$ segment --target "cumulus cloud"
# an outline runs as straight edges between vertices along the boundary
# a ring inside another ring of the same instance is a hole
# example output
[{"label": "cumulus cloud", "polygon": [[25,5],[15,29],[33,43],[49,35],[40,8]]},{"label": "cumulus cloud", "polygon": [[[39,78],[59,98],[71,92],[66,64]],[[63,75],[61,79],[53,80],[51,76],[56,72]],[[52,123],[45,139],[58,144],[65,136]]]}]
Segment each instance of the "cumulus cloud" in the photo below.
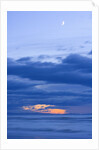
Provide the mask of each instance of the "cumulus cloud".
[{"label": "cumulus cloud", "polygon": [[[92,63],[90,58],[79,56],[81,55],[71,55],[66,58],[65,58],[61,64],[47,63],[34,62],[26,63],[25,65],[21,63],[21,65],[17,63],[17,61],[12,62],[14,63],[8,63],[8,75],[15,75],[19,76],[23,78],[28,78],[31,80],[41,80],[46,81],[52,83],[64,83],[75,84],[79,84],[92,87],[92,74],[91,76]],[[12,61],[11,59],[10,62]]]},{"label": "cumulus cloud", "polygon": [[7,86],[8,98],[8,108],[11,107],[22,107],[22,105],[26,106],[30,105],[31,106],[38,104],[40,105],[44,104],[48,105],[67,106],[77,106],[84,105],[88,104],[92,102],[92,90],[91,86],[92,80],[92,74],[91,70],[92,64],[92,59],[90,58],[75,54],[76,55],[72,54],[62,60],[60,64],[51,63],[47,63],[35,62],[31,61],[32,58],[22,58],[21,61],[19,60],[8,59],[8,82]]}]

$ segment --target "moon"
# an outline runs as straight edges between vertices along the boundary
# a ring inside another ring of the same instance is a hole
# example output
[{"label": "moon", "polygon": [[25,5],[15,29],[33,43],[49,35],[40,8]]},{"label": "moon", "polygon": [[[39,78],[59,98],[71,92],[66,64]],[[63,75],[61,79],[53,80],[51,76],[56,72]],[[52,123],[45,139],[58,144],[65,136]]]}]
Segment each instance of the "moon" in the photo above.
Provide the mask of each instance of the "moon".
[{"label": "moon", "polygon": [[61,25],[64,26],[65,22],[63,20]]}]

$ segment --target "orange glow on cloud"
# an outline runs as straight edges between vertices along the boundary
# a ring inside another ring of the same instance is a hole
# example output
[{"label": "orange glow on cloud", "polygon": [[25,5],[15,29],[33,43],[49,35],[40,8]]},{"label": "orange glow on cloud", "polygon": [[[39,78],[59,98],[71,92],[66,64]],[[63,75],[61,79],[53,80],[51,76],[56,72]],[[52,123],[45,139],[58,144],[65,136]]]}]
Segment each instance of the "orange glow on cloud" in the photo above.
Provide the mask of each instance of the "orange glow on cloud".
[{"label": "orange glow on cloud", "polygon": [[36,105],[28,106],[24,106],[22,107],[24,111],[25,110],[29,110],[35,112],[43,113],[56,114],[66,114],[66,110],[64,109],[58,109],[54,108],[56,109],[52,108],[47,108],[50,107],[55,107],[55,105],[50,105],[42,104],[38,104]]},{"label": "orange glow on cloud", "polygon": [[40,104],[37,104],[39,105],[34,105],[34,108],[37,109],[46,109],[44,108],[51,106],[55,106],[53,105]]},{"label": "orange glow on cloud", "polygon": [[65,114],[66,112],[66,110],[62,109],[48,109],[48,112],[52,114]]}]

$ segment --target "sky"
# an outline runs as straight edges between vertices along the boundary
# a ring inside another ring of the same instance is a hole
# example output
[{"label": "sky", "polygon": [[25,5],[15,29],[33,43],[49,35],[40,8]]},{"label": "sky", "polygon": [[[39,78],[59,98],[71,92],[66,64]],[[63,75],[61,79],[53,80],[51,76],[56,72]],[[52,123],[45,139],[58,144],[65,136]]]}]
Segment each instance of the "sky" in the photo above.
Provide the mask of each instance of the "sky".
[{"label": "sky", "polygon": [[92,11],[62,11],[48,12],[40,11],[36,12],[31,11],[25,12],[8,11],[7,14],[7,78],[7,92],[8,112],[25,112],[55,114],[82,114],[91,113],[92,103]]}]

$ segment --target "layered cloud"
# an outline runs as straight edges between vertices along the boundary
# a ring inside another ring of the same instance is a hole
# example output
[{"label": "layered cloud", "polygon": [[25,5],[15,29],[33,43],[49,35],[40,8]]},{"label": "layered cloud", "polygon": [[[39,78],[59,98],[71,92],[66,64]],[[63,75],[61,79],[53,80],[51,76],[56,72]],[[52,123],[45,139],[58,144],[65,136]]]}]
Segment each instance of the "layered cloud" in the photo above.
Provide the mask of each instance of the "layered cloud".
[{"label": "layered cloud", "polygon": [[[9,59],[8,60],[8,75],[16,75],[23,78],[27,78],[31,80],[35,80],[44,81],[51,83],[63,83],[74,84],[78,84],[92,87],[92,74],[91,76],[92,69],[92,65],[91,58],[83,57],[79,55],[71,55],[64,59],[63,59],[62,63],[59,64],[49,63],[33,62],[28,60],[30,59],[23,58],[22,57],[21,62],[16,60],[16,61]],[[25,64],[24,61],[24,59],[28,61],[25,61]],[[23,59],[23,63],[22,62]]]},{"label": "layered cloud", "polygon": [[[90,58],[75,54],[76,55],[72,54],[67,57],[66,58],[61,60],[61,63],[57,64],[53,63],[41,63],[40,61],[36,62],[32,62],[32,57],[23,58],[16,60],[10,59],[9,57],[8,62],[8,80],[7,84],[8,98],[8,108],[13,107],[13,108],[18,107],[22,108],[22,105],[27,106],[33,106],[39,104],[39,106],[44,104],[48,105],[67,106],[78,106],[90,104],[91,106],[92,98],[92,89],[91,85],[92,81],[92,69],[91,71],[92,63],[92,59]],[[49,109],[47,112],[50,112],[55,111]],[[45,109],[41,111],[44,113]],[[26,107],[24,108],[28,109],[30,108]]]}]

